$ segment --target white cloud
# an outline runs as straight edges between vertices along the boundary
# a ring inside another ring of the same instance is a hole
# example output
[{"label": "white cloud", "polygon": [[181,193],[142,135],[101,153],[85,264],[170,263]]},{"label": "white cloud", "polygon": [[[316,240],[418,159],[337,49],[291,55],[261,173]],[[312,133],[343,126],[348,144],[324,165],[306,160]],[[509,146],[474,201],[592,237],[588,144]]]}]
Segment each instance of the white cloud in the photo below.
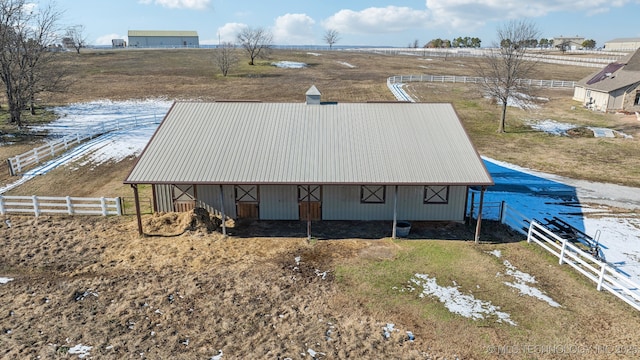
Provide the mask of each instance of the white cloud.
[{"label": "white cloud", "polygon": [[202,10],[206,9],[210,6],[211,0],[139,0],[139,3],[147,5],[154,4],[169,8],[182,8],[187,9]]},{"label": "white cloud", "polygon": [[285,14],[285,15],[278,17],[272,30],[274,37],[274,43],[279,44],[313,44],[315,37],[313,31],[314,20],[305,14]]},{"label": "white cloud", "polygon": [[126,39],[126,37],[115,33],[111,33],[113,34],[108,34],[98,37],[93,45],[112,45],[112,39]]},{"label": "white cloud", "polygon": [[479,27],[490,21],[497,21],[509,19],[534,18],[544,16],[551,13],[564,11],[569,12],[578,12],[583,11],[590,15],[609,11],[610,7],[617,7],[625,5],[630,0],[585,0],[578,2],[574,0],[541,0],[537,1],[523,0],[514,0],[506,2],[501,0],[426,0],[426,6],[432,20],[431,26],[444,26],[450,28],[471,30]]},{"label": "white cloud", "polygon": [[244,29],[250,27],[246,24],[240,23],[227,23],[221,27],[217,28],[217,33],[218,39],[213,43],[217,44],[219,40],[219,42],[223,43],[227,42],[236,43],[236,38],[239,33]]},{"label": "white cloud", "polygon": [[417,27],[426,27],[430,16],[426,10],[418,10],[405,7],[388,6],[384,8],[379,8],[371,7],[358,12],[346,9],[340,11],[330,17],[323,22],[323,26],[328,29],[334,29],[344,34],[351,33],[381,33],[398,32]]}]

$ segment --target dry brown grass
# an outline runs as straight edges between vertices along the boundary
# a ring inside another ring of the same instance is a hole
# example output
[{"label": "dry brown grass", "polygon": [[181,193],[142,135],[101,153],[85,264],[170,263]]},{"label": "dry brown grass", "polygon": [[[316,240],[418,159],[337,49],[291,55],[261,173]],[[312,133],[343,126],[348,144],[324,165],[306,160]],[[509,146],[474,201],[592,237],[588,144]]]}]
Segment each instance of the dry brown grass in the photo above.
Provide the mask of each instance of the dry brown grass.
[{"label": "dry brown grass", "polygon": [[[145,229],[165,236],[137,237],[134,222],[127,218],[59,217],[11,217],[12,227],[0,226],[0,275],[16,279],[0,287],[0,358],[68,358],[68,349],[79,344],[92,346],[91,357],[109,359],[137,357],[148,358],[207,359],[223,350],[223,359],[260,358],[299,358],[310,349],[324,354],[319,359],[367,358],[438,359],[488,359],[496,356],[488,351],[492,346],[579,346],[587,350],[597,346],[634,346],[640,335],[639,314],[608,294],[595,291],[594,286],[567,267],[559,267],[553,258],[522,242],[505,242],[475,246],[469,242],[429,240],[407,240],[394,242],[387,238],[307,241],[304,236],[247,237],[250,228],[229,230],[246,235],[223,238],[219,233],[208,234],[200,228],[183,232],[190,222],[190,213],[144,216]],[[437,278],[440,285],[450,286],[454,280],[463,292],[492,303],[509,313],[518,326],[497,323],[492,317],[478,322],[448,313],[436,299],[421,299],[414,293],[399,291],[414,273],[427,273]],[[555,309],[534,298],[522,296],[505,284],[503,260],[508,259],[515,267],[536,277],[538,287],[563,306]],[[382,328],[392,322],[398,331],[385,341]],[[472,233],[474,228],[437,228],[432,231]],[[266,231],[281,232],[281,224],[259,224]],[[558,355],[532,352],[530,358],[553,359]],[[318,232],[333,231],[331,223],[314,225]],[[604,359],[613,356],[590,351],[587,358]],[[486,252],[501,249],[504,258],[499,260]],[[414,332],[416,340],[408,343],[406,331]],[[504,355],[499,358],[522,358],[522,353]],[[495,239],[492,230],[483,234],[487,240]],[[565,358],[582,358],[585,354],[570,354]]]}]

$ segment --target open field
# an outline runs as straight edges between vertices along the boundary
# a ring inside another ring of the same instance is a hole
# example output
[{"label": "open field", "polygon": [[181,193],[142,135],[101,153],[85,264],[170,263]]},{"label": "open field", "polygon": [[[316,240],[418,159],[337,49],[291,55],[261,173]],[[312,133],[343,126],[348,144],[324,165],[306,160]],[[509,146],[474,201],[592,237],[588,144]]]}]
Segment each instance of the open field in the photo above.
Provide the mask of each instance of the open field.
[{"label": "open field", "polygon": [[[211,359],[222,351],[222,358],[410,359],[633,358],[640,354],[640,314],[610,294],[596,291],[590,282],[537,247],[491,223],[484,224],[481,245],[471,243],[474,228],[461,224],[415,224],[410,240],[392,241],[386,223],[313,223],[316,240],[306,241],[306,223],[288,222],[230,224],[230,237],[206,232],[200,223],[192,227],[190,214],[144,215],[145,231],[156,236],[138,238],[134,218],[40,217],[5,216],[0,224],[0,278],[14,279],[0,285],[0,358],[78,358],[78,345],[90,346],[88,358]],[[444,59],[337,52],[277,51],[253,68],[244,62],[226,78],[216,74],[208,49],[152,51],[88,51],[79,56],[65,53],[65,61],[78,71],[68,93],[45,97],[52,105],[106,99],[154,98],[220,100],[304,101],[304,92],[314,83],[323,93],[323,101],[395,101],[385,84],[387,76],[411,74],[473,75],[473,59]],[[533,112],[509,108],[507,134],[495,134],[499,109],[480,97],[476,88],[451,84],[412,83],[406,90],[422,102],[452,102],[481,155],[548,172],[586,179],[640,186],[639,122],[633,118],[587,112],[571,100],[571,91],[542,91],[550,101]],[[13,190],[8,194],[96,196],[131,196],[131,190],[122,183],[134,159],[92,167],[62,166]],[[449,312],[436,297],[419,297],[420,288],[410,281],[418,274],[429,274],[440,286],[455,287],[461,292],[499,307],[515,325],[499,321],[494,314],[477,321]],[[524,121],[545,118],[584,125],[610,127],[635,136],[631,139],[563,138],[532,131]],[[515,281],[504,261],[536,279],[535,287],[561,305],[556,308],[505,283]],[[578,80],[594,69],[541,64],[536,79]],[[33,138],[0,147],[3,160],[31,147]],[[269,64],[281,60],[307,62],[305,69],[278,69]],[[388,322],[395,324],[387,339],[383,333]],[[0,186],[13,180],[0,173]]]}]

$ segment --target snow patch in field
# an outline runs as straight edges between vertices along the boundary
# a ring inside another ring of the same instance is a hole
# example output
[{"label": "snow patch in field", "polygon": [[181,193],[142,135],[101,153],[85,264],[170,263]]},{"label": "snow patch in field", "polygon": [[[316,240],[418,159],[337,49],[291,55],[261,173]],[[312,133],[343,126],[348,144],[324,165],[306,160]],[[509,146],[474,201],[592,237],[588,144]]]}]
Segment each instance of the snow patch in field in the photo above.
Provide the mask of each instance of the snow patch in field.
[{"label": "snow patch in field", "polygon": [[78,344],[68,350],[68,353],[74,355],[78,355],[78,358],[83,359],[91,354],[89,353],[92,348],[91,346],[85,346],[81,344]]},{"label": "snow patch in field", "polygon": [[0,284],[7,284],[9,282],[14,280],[13,278],[1,277],[0,278]]},{"label": "snow patch in field", "polygon": [[497,316],[497,322],[504,322],[513,326],[517,326],[508,313],[501,312],[499,307],[491,304],[490,302],[480,300],[471,295],[464,294],[460,292],[457,286],[453,287],[446,287],[438,285],[435,278],[431,278],[426,274],[416,274],[408,281],[424,289],[419,295],[419,297],[431,296],[439,299],[450,312],[475,320],[485,319],[485,316]]},{"label": "snow patch in field", "polygon": [[338,63],[347,67],[352,68],[356,68],[356,66],[346,62],[338,61]]},{"label": "snow patch in field", "polygon": [[[534,129],[540,131],[554,135],[563,136],[567,136],[569,130],[579,127],[578,125],[554,121],[549,119],[534,121],[529,121],[528,125]],[[596,127],[585,127],[592,131],[595,137],[615,138],[616,136],[626,138],[633,138],[632,136],[612,129]]]},{"label": "snow patch in field", "polygon": [[307,67],[307,63],[288,61],[281,61],[277,62],[274,62],[270,64],[279,68],[296,69],[304,68]]}]

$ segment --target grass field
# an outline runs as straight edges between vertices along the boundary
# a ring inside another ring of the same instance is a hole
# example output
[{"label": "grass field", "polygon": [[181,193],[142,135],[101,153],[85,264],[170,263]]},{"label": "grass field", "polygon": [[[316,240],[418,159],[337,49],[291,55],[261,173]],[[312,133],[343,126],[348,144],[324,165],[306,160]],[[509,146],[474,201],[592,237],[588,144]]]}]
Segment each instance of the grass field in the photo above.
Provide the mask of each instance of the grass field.
[{"label": "grass field", "polygon": [[[305,223],[230,224],[232,236],[226,237],[197,228],[189,230],[190,214],[156,214],[143,217],[145,229],[158,236],[138,237],[134,217],[39,217],[6,216],[0,224],[0,277],[14,279],[0,286],[0,358],[73,359],[76,345],[90,346],[90,357],[104,359],[137,358],[209,359],[223,351],[222,359],[260,358],[281,359],[289,358],[348,359],[481,359],[632,358],[640,352],[640,314],[608,293],[596,291],[593,284],[543,251],[490,222],[483,227],[483,244],[471,243],[474,229],[463,224],[425,224],[423,239],[391,241],[387,224],[358,224],[314,223],[314,234],[341,232],[338,240],[306,240]],[[42,98],[52,105],[100,99],[257,99],[265,101],[304,101],[304,93],[313,83],[322,91],[325,102],[395,101],[385,84],[388,76],[410,74],[473,75],[473,59],[445,59],[338,52],[275,51],[270,58],[250,67],[245,61],[226,78],[215,73],[209,49],[152,51],[88,51],[79,55],[65,54],[64,62],[74,66],[76,77],[68,92]],[[533,112],[509,108],[507,134],[496,134],[499,108],[479,96],[477,88],[450,84],[411,83],[406,90],[422,102],[452,102],[480,154],[536,169],[580,178],[640,186],[638,147],[639,121],[614,115],[587,112],[571,100],[570,91],[544,91],[549,102]],[[14,194],[94,196],[131,196],[131,190],[121,183],[135,160],[73,170],[63,166],[10,192]],[[427,274],[443,286],[455,286],[460,292],[500,307],[517,326],[498,321],[493,314],[477,321],[449,312],[438,299],[407,290],[416,274]],[[524,122],[534,119],[548,119],[585,125],[607,126],[635,136],[631,139],[610,139],[557,137],[532,131]],[[505,260],[520,271],[536,277],[535,287],[560,304],[559,308],[510,288]],[[593,70],[588,68],[541,65],[535,79],[578,80]],[[28,150],[39,139],[26,137],[14,144],[0,146],[2,158]],[[281,60],[307,62],[306,69],[278,69],[269,64]],[[388,322],[395,326],[388,339],[383,334]],[[0,175],[0,185],[13,180]],[[409,342],[407,330],[416,336]],[[1,131],[16,131],[6,125]]]}]

